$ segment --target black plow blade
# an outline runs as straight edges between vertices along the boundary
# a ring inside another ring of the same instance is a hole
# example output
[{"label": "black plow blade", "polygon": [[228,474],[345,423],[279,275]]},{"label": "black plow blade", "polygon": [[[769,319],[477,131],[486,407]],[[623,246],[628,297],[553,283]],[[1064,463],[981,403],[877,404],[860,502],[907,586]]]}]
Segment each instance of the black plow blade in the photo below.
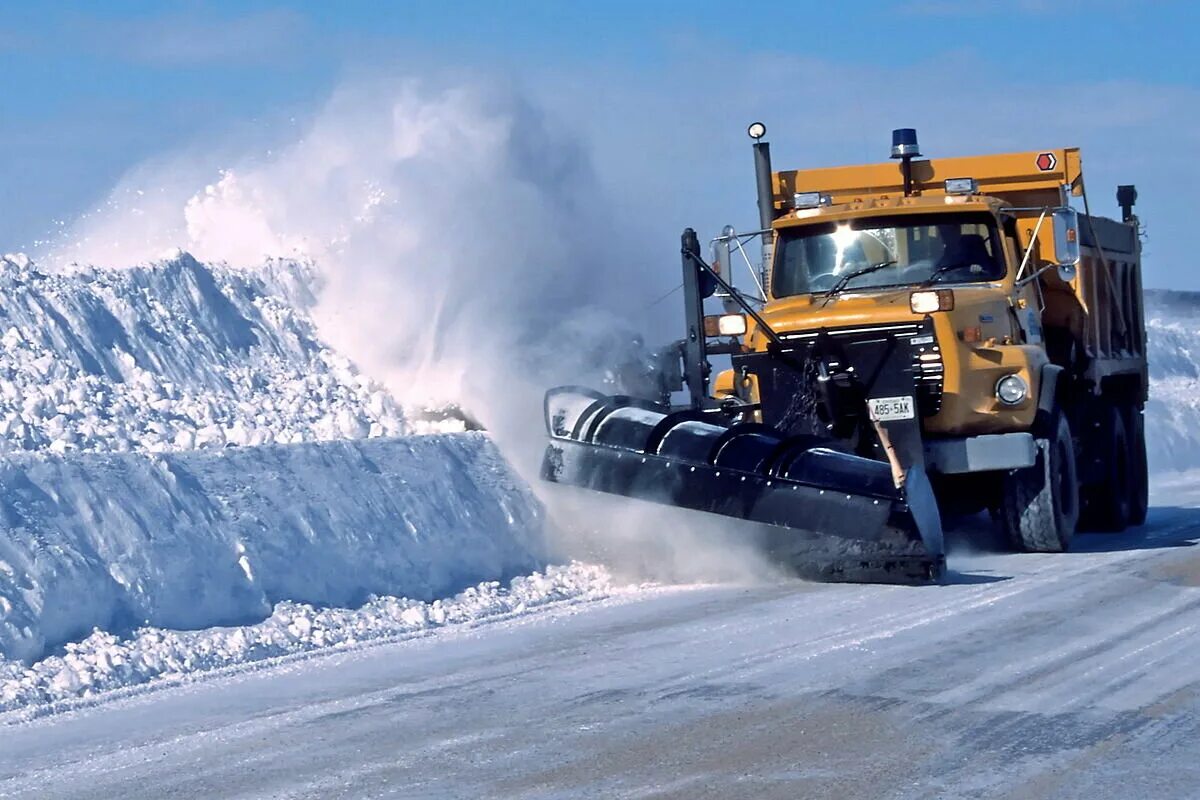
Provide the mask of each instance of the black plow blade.
[{"label": "black plow blade", "polygon": [[895,487],[889,465],[833,449],[809,437],[785,437],[765,426],[750,423],[728,426],[720,415],[689,411],[670,413],[653,405],[622,397],[607,397],[573,387],[562,387],[546,394],[546,416],[550,437],[542,467],[543,480],[738,519],[772,559],[805,576],[833,580],[896,582],[926,582],[941,579],[945,563],[938,515],[927,479],[919,469],[909,474],[904,490]]}]

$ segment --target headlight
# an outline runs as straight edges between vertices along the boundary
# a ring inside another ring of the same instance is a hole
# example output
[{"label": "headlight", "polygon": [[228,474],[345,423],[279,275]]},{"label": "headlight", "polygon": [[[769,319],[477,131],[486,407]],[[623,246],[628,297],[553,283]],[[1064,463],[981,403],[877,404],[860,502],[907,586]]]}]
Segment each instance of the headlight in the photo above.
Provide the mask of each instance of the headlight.
[{"label": "headlight", "polygon": [[745,315],[739,314],[726,314],[724,315],[712,315],[704,317],[704,328],[706,337],[729,336],[737,336],[744,335],[748,329]]},{"label": "headlight", "polygon": [[910,294],[910,307],[913,313],[920,314],[926,314],[941,311],[949,311],[954,309],[954,297],[952,289],[941,290],[917,291]]},{"label": "headlight", "polygon": [[1024,401],[1028,395],[1028,385],[1024,379],[1016,374],[1011,374],[1000,379],[996,384],[995,393],[998,400],[1005,405],[1015,406]]},{"label": "headlight", "polygon": [[741,314],[729,314],[720,316],[718,323],[718,328],[720,335],[734,336],[743,335],[747,332],[747,326],[746,317]]}]

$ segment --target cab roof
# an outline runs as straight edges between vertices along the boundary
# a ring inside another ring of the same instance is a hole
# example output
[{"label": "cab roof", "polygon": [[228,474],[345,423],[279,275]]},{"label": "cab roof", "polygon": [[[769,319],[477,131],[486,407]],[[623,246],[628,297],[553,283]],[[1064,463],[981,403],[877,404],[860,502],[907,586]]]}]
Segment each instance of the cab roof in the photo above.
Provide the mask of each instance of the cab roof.
[{"label": "cab roof", "polygon": [[787,210],[773,222],[773,228],[782,229],[819,222],[835,222],[874,216],[892,216],[914,214],[978,212],[995,213],[1010,204],[1000,198],[977,195],[939,195],[928,196],[867,198],[824,206]]}]

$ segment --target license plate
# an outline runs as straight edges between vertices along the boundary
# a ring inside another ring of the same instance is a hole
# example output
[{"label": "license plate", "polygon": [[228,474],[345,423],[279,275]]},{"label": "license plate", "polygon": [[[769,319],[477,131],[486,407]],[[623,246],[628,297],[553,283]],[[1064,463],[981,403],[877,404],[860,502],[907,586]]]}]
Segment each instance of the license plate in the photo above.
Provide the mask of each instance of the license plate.
[{"label": "license plate", "polygon": [[910,396],[898,396],[881,398],[867,399],[870,420],[881,422],[910,419],[914,419],[914,398]]}]

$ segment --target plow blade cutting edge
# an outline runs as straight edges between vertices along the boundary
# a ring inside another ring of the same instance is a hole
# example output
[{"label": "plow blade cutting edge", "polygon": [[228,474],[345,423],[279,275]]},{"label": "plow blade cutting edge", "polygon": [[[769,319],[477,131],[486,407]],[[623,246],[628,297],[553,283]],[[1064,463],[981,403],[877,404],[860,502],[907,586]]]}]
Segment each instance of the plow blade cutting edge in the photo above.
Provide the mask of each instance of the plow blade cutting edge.
[{"label": "plow blade cutting edge", "polygon": [[929,481],[921,469],[910,470],[903,488],[896,488],[889,464],[836,450],[814,437],[788,437],[767,426],[754,423],[727,424],[721,414],[689,410],[670,412],[660,406],[624,396],[605,396],[579,387],[563,387],[547,392],[544,410],[550,439],[542,465],[543,480],[744,520],[769,556],[802,574],[833,580],[904,582],[936,581],[943,575],[945,563],[940,522]]}]

